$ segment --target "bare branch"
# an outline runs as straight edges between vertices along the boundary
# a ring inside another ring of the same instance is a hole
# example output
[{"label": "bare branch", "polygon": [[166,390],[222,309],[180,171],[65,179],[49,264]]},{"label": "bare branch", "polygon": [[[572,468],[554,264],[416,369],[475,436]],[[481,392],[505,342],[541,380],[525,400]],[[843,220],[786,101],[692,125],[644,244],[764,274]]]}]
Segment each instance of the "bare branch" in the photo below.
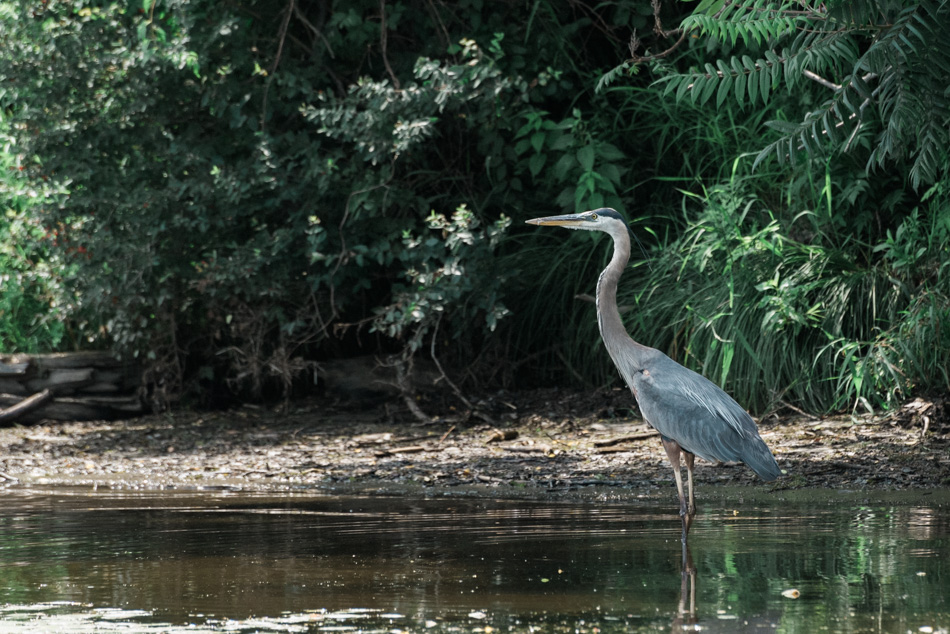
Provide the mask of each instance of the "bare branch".
[{"label": "bare branch", "polygon": [[436,322],[433,328],[430,345],[430,354],[443,379],[444,379],[467,408],[474,409],[473,405],[463,394],[457,386],[448,376],[445,372],[436,354],[435,350],[438,330],[441,322],[441,316]]},{"label": "bare branch", "polygon": [[335,59],[335,54],[329,42],[319,29],[311,23],[297,6],[293,6],[294,15],[321,40],[329,53],[331,59]]},{"label": "bare branch", "polygon": [[400,83],[389,62],[387,54],[387,30],[385,4],[387,0],[380,0],[380,17],[381,21],[380,34],[380,39],[381,51],[384,64],[396,90],[400,90]]},{"label": "bare branch", "polygon": [[806,77],[828,88],[836,91],[840,91],[842,87],[826,79],[807,69],[803,69],[802,74]]},{"label": "bare branch", "polygon": [[637,52],[640,48],[641,42],[635,30],[631,36],[629,44],[629,48],[631,56],[628,61],[634,64],[641,64],[661,59],[667,57],[679,48],[686,39],[687,31],[683,29],[664,30],[660,16],[661,6],[661,0],[652,0],[652,4],[654,15],[654,33],[662,38],[666,38],[679,37],[668,49],[652,55],[641,55]]},{"label": "bare branch", "polygon": [[294,13],[295,0],[289,0],[289,3],[284,10],[284,15],[278,35],[278,49],[273,63],[268,73],[263,93],[260,126],[262,130],[266,127],[266,119],[267,105],[269,90],[275,72],[280,62],[284,45],[287,35],[288,27],[291,15]]}]

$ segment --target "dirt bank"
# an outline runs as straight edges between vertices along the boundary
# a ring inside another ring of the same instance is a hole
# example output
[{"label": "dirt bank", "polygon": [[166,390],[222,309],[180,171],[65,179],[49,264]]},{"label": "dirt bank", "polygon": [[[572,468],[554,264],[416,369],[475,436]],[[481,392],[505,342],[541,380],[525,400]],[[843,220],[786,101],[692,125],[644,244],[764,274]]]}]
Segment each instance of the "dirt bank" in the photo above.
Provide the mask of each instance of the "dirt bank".
[{"label": "dirt bank", "polygon": [[[464,490],[500,495],[548,496],[587,490],[669,494],[673,476],[657,436],[629,409],[629,395],[620,389],[591,394],[549,391],[495,395],[482,401],[474,414],[445,416],[431,423],[421,423],[400,405],[380,405],[369,410],[318,402],[297,405],[285,413],[250,407],[225,412],[158,415],[116,422],[48,423],[0,428],[0,470],[7,485],[61,484],[139,488],[331,488],[343,485],[371,487],[399,486],[433,491]],[[697,463],[697,484],[702,495],[709,495],[713,485],[754,485],[755,490],[770,491],[815,487],[858,490],[930,489],[950,486],[950,424],[943,401],[916,401],[894,415],[822,418],[798,415],[763,418],[758,427],[786,475],[774,484],[762,484],[744,465]]]}]

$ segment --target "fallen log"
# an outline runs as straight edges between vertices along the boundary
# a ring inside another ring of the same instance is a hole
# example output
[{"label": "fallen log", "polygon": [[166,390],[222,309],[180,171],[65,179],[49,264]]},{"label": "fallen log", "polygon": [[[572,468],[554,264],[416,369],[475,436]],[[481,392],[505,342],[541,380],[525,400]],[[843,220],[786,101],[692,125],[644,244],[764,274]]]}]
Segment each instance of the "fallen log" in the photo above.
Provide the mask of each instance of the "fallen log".
[{"label": "fallen log", "polygon": [[[45,419],[63,421],[101,420],[110,420],[143,414],[145,410],[144,405],[137,396],[109,397],[54,397],[52,395],[41,403],[42,407],[36,407],[19,413],[15,420],[34,422]],[[23,401],[22,397],[6,394],[0,394],[0,408],[7,406],[15,406]],[[0,422],[8,423],[15,419],[9,418],[0,419]]]},{"label": "fallen log", "polygon": [[14,405],[5,409],[0,410],[0,423],[16,420],[39,407],[51,399],[53,394],[49,388],[21,400]]}]

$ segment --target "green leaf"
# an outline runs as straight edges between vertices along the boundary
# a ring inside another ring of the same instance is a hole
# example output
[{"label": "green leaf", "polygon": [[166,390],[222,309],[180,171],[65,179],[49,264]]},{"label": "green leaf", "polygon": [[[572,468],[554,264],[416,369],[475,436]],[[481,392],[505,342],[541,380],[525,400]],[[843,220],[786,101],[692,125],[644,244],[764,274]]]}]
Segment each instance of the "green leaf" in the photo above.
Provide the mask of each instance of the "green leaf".
[{"label": "green leaf", "polygon": [[735,346],[734,342],[723,342],[721,369],[721,376],[720,380],[723,385],[726,383],[731,366],[735,350]]},{"label": "green leaf", "polygon": [[596,145],[596,154],[602,159],[606,161],[618,161],[626,159],[626,155],[621,150],[611,143],[603,142]]},{"label": "green leaf", "polygon": [[621,183],[621,176],[619,168],[614,163],[606,163],[601,166],[600,169],[601,174],[613,184],[619,186]]},{"label": "green leaf", "polygon": [[540,152],[543,147],[544,143],[547,133],[543,131],[538,131],[531,136],[531,145],[536,152]]},{"label": "green leaf", "polygon": [[747,76],[743,69],[739,67],[739,62],[737,58],[732,58],[732,64],[735,75],[735,90],[737,102],[740,107],[744,107]]},{"label": "green leaf", "polygon": [[719,80],[714,68],[711,73],[705,77],[697,77],[696,82],[698,84],[702,83],[700,92],[694,89],[692,93],[694,100],[701,104],[705,104],[716,90],[717,84]]},{"label": "green leaf", "polygon": [[515,138],[519,138],[526,135],[531,132],[537,129],[537,117],[530,117],[528,121],[516,132]]},{"label": "green leaf", "polygon": [[719,87],[717,95],[717,108],[721,108],[723,104],[729,96],[731,92],[733,81],[732,75],[725,75],[719,82]]},{"label": "green leaf", "polygon": [[748,76],[746,84],[746,88],[748,92],[749,100],[753,105],[758,101],[759,86],[759,77],[760,73],[758,68],[753,60],[747,56],[743,56],[742,61],[745,68],[748,72]]},{"label": "green leaf", "polygon": [[570,154],[563,154],[553,168],[553,174],[558,181],[564,180],[567,175],[574,167],[576,163],[574,155]]},{"label": "green leaf", "polygon": [[569,133],[558,133],[553,136],[553,140],[551,139],[551,135],[549,135],[548,148],[552,151],[563,151],[573,146],[574,142],[573,134]]},{"label": "green leaf", "polygon": [[541,171],[546,163],[547,157],[546,153],[539,153],[532,156],[529,160],[529,168],[532,175],[536,177]]},{"label": "green leaf", "polygon": [[[678,85],[671,82],[666,89],[668,90],[674,86],[676,86],[676,92],[675,99],[677,103],[681,102],[686,94],[693,88],[695,80],[693,76],[680,76]],[[695,97],[693,97],[693,101],[695,101]]]},{"label": "green leaf", "polygon": [[762,99],[764,105],[768,105],[772,81],[772,77],[770,72],[763,61],[763,67],[758,74],[758,79],[759,93]]},{"label": "green leaf", "polygon": [[701,0],[698,6],[694,10],[694,14],[705,13],[712,15],[714,15],[720,11],[723,5],[725,0]]},{"label": "green leaf", "polygon": [[576,154],[577,159],[581,167],[585,172],[589,172],[593,170],[595,155],[594,149],[590,144],[579,149]]}]

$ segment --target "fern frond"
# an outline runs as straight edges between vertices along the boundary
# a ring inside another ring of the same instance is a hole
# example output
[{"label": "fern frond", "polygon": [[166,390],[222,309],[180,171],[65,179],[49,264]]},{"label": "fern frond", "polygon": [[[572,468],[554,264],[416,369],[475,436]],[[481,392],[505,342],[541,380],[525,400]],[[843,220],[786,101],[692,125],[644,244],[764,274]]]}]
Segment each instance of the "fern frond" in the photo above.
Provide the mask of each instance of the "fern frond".
[{"label": "fern frond", "polygon": [[773,121],[769,125],[781,135],[758,154],[755,165],[772,156],[780,161],[795,160],[802,152],[816,158],[839,152],[852,152],[861,147],[869,148],[868,171],[893,160],[913,160],[909,175],[914,188],[936,181],[950,162],[950,91],[946,87],[950,69],[950,0],[860,0],[822,4],[822,11],[811,10],[806,2],[756,0],[706,0],[683,24],[683,28],[698,31],[734,47],[740,43],[747,47],[768,45],[758,60],[742,54],[684,73],[664,77],[657,83],[666,83],[664,94],[674,94],[678,102],[689,96],[693,103],[704,104],[715,95],[718,108],[731,98],[739,105],[766,103],[781,84],[789,91],[796,89],[806,76],[833,90],[832,96],[795,123]]},{"label": "fern frond", "polygon": [[851,70],[859,56],[859,47],[852,29],[843,28],[832,30],[818,30],[804,31],[797,36],[789,46],[786,55],[789,61],[786,67],[786,83],[791,89],[802,76],[802,71],[807,69],[823,76],[840,77]]},{"label": "fern frond", "polygon": [[747,47],[758,46],[778,39],[810,24],[809,12],[795,10],[801,7],[801,2],[790,0],[776,2],[769,0],[755,0],[740,2],[726,1],[699,7],[694,13],[683,20],[681,28],[697,32],[733,46],[740,42]]},{"label": "fern frond", "polygon": [[598,80],[595,89],[595,93],[600,93],[622,75],[631,75],[635,74],[639,71],[639,67],[635,65],[631,65],[629,61],[626,61],[603,74]]},{"label": "fern frond", "polygon": [[716,66],[706,63],[704,70],[683,74],[670,75],[657,81],[657,85],[665,83],[664,96],[674,92],[677,101],[682,101],[688,93],[692,102],[702,104],[708,101],[713,94],[717,94],[717,107],[721,105],[734,89],[738,104],[744,105],[746,95],[752,104],[761,99],[763,103],[768,103],[769,96],[778,86],[778,78],[785,59],[767,50],[764,58],[753,60],[749,56],[735,57],[728,61],[718,60]]},{"label": "fern frond", "polygon": [[743,107],[747,96],[750,104],[754,105],[760,100],[767,105],[770,94],[783,82],[788,90],[795,89],[801,81],[804,70],[810,70],[820,74],[829,73],[840,75],[843,68],[851,68],[858,57],[858,46],[852,33],[847,31],[827,31],[813,30],[799,35],[788,47],[779,53],[774,50],[766,50],[763,58],[753,60],[747,56],[735,57],[728,60],[718,60],[715,67],[707,63],[704,70],[662,78],[656,83],[667,83],[665,95],[675,91],[678,102],[688,93],[694,103],[703,104],[716,93],[718,108],[732,92],[738,104]]},{"label": "fern frond", "polygon": [[826,100],[820,107],[810,112],[799,122],[770,121],[765,124],[780,133],[779,137],[760,151],[752,163],[754,169],[767,159],[773,156],[779,162],[796,162],[803,151],[810,158],[822,158],[841,150],[847,139],[852,138],[859,130],[862,122],[854,117],[842,117],[840,93],[833,98]]},{"label": "fern frond", "polygon": [[860,71],[877,76],[878,88],[864,97],[867,103],[873,101],[883,126],[877,142],[868,160],[868,169],[882,166],[889,160],[914,159],[909,175],[914,189],[939,178],[939,170],[944,168],[949,144],[950,103],[946,90],[946,78],[950,69],[950,48],[945,43],[945,34],[950,26],[950,9],[945,2],[922,2],[901,11],[891,25],[856,63],[855,79]]}]

